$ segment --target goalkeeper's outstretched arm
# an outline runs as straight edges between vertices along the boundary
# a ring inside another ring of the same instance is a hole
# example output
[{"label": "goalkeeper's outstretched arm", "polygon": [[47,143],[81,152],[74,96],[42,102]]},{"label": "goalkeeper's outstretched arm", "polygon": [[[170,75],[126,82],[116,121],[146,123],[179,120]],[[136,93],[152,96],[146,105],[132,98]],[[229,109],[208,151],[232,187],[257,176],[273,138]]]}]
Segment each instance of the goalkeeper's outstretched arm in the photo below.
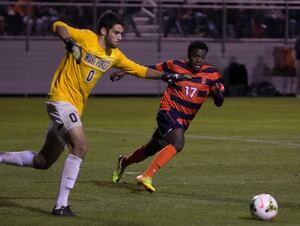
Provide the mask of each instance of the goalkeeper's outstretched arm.
[{"label": "goalkeeper's outstretched arm", "polygon": [[186,75],[175,73],[160,72],[160,71],[150,68],[147,69],[146,78],[151,79],[160,79],[164,81],[169,83],[173,83],[179,81],[190,80],[192,77],[188,75]]},{"label": "goalkeeper's outstretched arm", "polygon": [[[179,73],[173,73],[161,72],[157,70],[149,68],[147,68],[147,70],[145,78],[150,79],[160,79],[164,81],[169,83],[173,83],[178,81],[189,80],[191,79],[191,76],[187,75],[177,74]],[[110,76],[111,81],[117,81],[123,78],[127,73],[124,71],[117,71],[113,73]]]}]

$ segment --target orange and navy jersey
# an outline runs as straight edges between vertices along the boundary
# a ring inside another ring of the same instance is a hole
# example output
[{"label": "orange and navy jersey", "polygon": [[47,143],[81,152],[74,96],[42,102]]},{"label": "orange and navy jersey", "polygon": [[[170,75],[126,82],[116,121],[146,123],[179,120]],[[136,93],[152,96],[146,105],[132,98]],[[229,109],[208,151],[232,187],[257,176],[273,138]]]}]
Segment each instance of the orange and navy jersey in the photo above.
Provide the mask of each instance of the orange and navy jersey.
[{"label": "orange and navy jersey", "polygon": [[161,99],[160,106],[160,111],[167,111],[171,113],[176,118],[176,122],[183,126],[183,128],[188,128],[189,124],[193,119],[198,111],[201,107],[204,102],[206,101],[212,87],[214,87],[216,83],[221,81],[221,76],[220,72],[211,65],[207,64],[202,65],[200,71],[194,71],[189,65],[187,61],[181,60],[170,60],[151,67],[161,71],[172,73],[177,73],[184,74],[192,76],[192,79],[188,81],[183,81],[177,82],[168,86],[163,95]]}]

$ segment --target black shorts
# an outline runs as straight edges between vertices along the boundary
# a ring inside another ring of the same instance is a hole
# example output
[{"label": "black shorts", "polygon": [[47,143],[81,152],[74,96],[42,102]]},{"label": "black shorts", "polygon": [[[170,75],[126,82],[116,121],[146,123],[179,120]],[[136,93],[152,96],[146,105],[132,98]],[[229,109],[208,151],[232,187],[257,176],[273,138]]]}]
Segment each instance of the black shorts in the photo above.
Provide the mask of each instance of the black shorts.
[{"label": "black shorts", "polygon": [[180,116],[179,115],[171,111],[160,110],[157,115],[157,119],[156,117],[159,132],[164,136],[165,135],[169,132],[177,128],[183,128],[185,131],[187,128],[188,127],[184,125],[177,121],[179,120],[176,120],[180,118]]}]

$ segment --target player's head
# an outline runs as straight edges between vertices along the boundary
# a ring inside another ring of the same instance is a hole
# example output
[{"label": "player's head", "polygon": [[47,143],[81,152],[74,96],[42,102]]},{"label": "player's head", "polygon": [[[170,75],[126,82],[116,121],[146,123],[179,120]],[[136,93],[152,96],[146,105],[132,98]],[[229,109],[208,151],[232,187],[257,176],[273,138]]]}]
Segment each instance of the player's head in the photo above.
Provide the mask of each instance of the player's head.
[{"label": "player's head", "polygon": [[194,70],[199,71],[204,63],[206,56],[208,52],[208,47],[206,43],[201,41],[194,41],[190,43],[188,47],[188,54],[189,64]]},{"label": "player's head", "polygon": [[98,22],[97,29],[97,30],[101,36],[103,36],[105,41],[106,47],[110,48],[114,48],[118,47],[119,43],[119,42],[122,38],[122,34],[124,30],[124,24],[122,18],[120,17],[115,13],[111,11],[107,11],[100,15]]}]

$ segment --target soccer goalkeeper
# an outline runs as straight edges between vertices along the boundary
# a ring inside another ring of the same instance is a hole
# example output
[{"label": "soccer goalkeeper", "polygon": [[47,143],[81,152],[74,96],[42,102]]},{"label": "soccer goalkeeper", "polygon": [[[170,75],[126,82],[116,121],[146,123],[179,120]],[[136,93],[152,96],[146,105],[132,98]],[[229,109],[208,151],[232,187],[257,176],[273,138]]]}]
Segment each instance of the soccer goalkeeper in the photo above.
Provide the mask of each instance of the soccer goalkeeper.
[{"label": "soccer goalkeeper", "polygon": [[0,152],[0,163],[24,167],[31,167],[44,170],[48,169],[59,157],[66,147],[70,149],[64,164],[60,179],[60,184],[56,202],[52,212],[53,215],[60,216],[75,216],[68,203],[69,194],[75,185],[82,161],[88,150],[88,144],[81,120],[89,94],[101,76],[113,66],[141,78],[160,79],[170,82],[189,79],[190,77],[178,74],[165,73],[142,66],[130,60],[117,48],[122,37],[123,29],[123,20],[117,15],[112,12],[105,12],[100,18],[98,23],[97,34],[87,29],[76,29],[62,22],[58,21],[53,24],[53,31],[65,44],[67,52],[55,73],[52,81],[50,91],[48,95],[47,106],[48,114],[52,122],[49,126],[45,142],[39,152],[35,152],[31,150],[27,150],[16,152]]},{"label": "soccer goalkeeper", "polygon": [[[125,169],[131,164],[140,162],[151,156],[156,155],[148,168],[143,174],[136,177],[137,183],[144,186],[147,191],[152,192],[156,191],[152,183],[153,176],[175,156],[179,152],[184,148],[184,136],[185,132],[188,128],[190,123],[193,119],[202,105],[207,99],[208,95],[212,96],[216,106],[220,107],[224,101],[223,91],[224,87],[221,81],[221,74],[211,65],[205,63],[204,61],[208,52],[208,47],[205,42],[195,41],[188,46],[188,60],[171,60],[158,64],[152,67],[158,70],[170,73],[177,73],[189,75],[193,78],[188,81],[183,81],[171,82],[164,92],[160,102],[160,109],[157,115],[157,128],[148,143],[142,146],[129,155],[121,155],[118,159],[117,169],[113,173],[112,180],[115,184],[120,180]],[[116,72],[111,75],[111,80],[118,80],[124,76],[124,72]]]}]

